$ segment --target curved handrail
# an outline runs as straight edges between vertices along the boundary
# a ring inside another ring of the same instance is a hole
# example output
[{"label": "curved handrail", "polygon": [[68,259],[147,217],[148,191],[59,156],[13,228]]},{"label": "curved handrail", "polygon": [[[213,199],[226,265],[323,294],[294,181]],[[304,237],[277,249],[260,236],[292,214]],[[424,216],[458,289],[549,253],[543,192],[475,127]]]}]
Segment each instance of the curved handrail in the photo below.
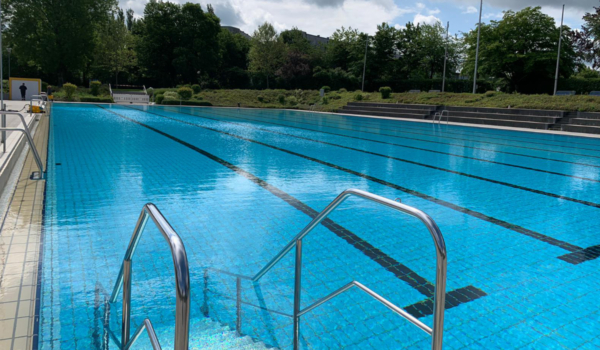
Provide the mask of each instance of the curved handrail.
[{"label": "curved handrail", "polygon": [[37,165],[40,171],[40,177],[36,180],[39,180],[44,179],[45,175],[43,163],[36,148],[32,137],[28,130],[29,129],[11,128],[0,128],[0,131],[22,132],[26,137],[27,141],[30,145],[30,148],[34,156]]},{"label": "curved handrail", "polygon": [[431,217],[419,209],[358,189],[348,189],[340,194],[299,233],[266,265],[256,274],[251,277],[212,268],[208,269],[254,282],[258,281],[267,273],[289,252],[296,246],[294,301],[294,349],[298,349],[299,325],[298,321],[301,313],[300,306],[301,277],[302,239],[307,235],[324,220],[340,205],[350,196],[357,196],[381,204],[419,219],[428,229],[436,247],[436,279],[434,296],[434,323],[432,333],[432,350],[441,350],[443,341],[443,327],[444,319],[447,261],[447,253],[444,238],[438,226]]},{"label": "curved handrail", "polygon": [[190,283],[189,268],[186,251],[182,240],[156,206],[148,202],[143,208],[130,241],[117,279],[110,300],[111,304],[116,301],[119,291],[123,286],[123,312],[122,335],[122,343],[127,344],[129,339],[130,327],[131,295],[131,261],[149,218],[153,221],[169,245],[174,264],[176,287],[176,318],[174,350],[188,350],[189,336],[190,301]]}]

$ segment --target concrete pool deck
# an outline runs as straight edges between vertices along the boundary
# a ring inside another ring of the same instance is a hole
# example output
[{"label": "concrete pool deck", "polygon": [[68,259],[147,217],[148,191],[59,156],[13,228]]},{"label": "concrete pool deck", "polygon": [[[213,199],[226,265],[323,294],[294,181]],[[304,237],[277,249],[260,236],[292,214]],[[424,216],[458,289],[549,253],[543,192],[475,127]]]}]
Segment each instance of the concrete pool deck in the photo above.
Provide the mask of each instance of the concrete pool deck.
[{"label": "concrete pool deck", "polygon": [[[9,202],[0,232],[0,349],[32,349],[35,337],[36,303],[38,280],[38,263],[40,259],[43,205],[43,200],[46,180],[30,180],[31,173],[38,170],[33,154],[23,142],[21,133],[13,132],[8,138],[7,151],[0,159],[4,165],[15,164],[15,172],[20,171],[14,187],[14,181],[3,185]],[[42,159],[42,164],[46,162],[48,140],[49,118],[43,114],[38,123],[34,122],[37,116],[27,116],[26,120],[32,130],[35,145]],[[9,127],[20,127],[21,121],[14,117],[6,119]],[[18,103],[7,101],[8,109],[17,110],[21,109],[25,103]],[[21,170],[19,160],[24,146],[27,152]],[[12,169],[5,167],[2,172],[8,172],[7,178],[10,174]]]}]

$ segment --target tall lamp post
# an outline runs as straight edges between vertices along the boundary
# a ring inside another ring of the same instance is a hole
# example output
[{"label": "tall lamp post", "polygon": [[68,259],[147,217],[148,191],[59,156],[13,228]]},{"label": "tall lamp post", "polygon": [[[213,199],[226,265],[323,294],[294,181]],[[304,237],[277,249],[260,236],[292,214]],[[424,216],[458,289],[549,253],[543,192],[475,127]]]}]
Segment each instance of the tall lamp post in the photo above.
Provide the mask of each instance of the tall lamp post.
[{"label": "tall lamp post", "polygon": [[476,50],[475,67],[474,75],[473,90],[473,94],[477,93],[476,92],[477,84],[478,60],[479,52],[480,41],[481,25],[482,14],[483,0],[481,0],[480,6],[479,21],[477,39],[477,46]]},{"label": "tall lamp post", "polygon": [[562,32],[563,28],[564,16],[565,5],[563,5],[561,23],[558,48],[557,60],[556,71],[554,89],[554,96],[556,96],[559,76],[560,59],[562,40]]},{"label": "tall lamp post", "polygon": [[447,31],[445,47],[445,51],[444,68],[443,73],[442,92],[445,92],[445,87],[446,73],[447,63],[448,53],[448,49],[449,29],[449,20],[447,23]]},{"label": "tall lamp post", "polygon": [[[3,72],[3,59],[2,55],[3,51],[2,40],[2,18],[3,14],[1,8],[1,0],[0,1],[0,93],[1,91],[0,98],[0,109],[4,111],[4,93]],[[3,143],[4,141],[4,136],[3,138]]]},{"label": "tall lamp post", "polygon": [[8,78],[12,77],[11,76],[11,56],[12,48],[7,48],[7,51],[9,55],[9,61]]},{"label": "tall lamp post", "polygon": [[369,37],[370,36],[366,35],[365,42],[365,48],[364,63],[363,68],[362,87],[362,92],[364,92],[365,78],[366,70],[366,66],[367,54]]}]

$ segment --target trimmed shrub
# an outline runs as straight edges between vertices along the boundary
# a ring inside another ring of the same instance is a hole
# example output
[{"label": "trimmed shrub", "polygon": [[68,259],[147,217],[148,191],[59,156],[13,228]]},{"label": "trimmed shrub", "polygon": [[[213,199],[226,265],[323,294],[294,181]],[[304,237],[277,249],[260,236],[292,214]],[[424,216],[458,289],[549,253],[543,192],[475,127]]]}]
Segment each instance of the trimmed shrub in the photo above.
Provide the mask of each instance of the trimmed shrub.
[{"label": "trimmed shrub", "polygon": [[151,86],[150,88],[146,89],[146,91],[149,96],[153,96],[154,94],[154,90]]},{"label": "trimmed shrub", "polygon": [[295,96],[291,96],[287,98],[287,101],[289,105],[294,106],[298,104],[298,100]]},{"label": "trimmed shrub", "polygon": [[327,93],[331,91],[331,88],[328,86],[324,86],[320,89],[324,90],[325,93]]},{"label": "trimmed shrub", "polygon": [[393,90],[389,87],[381,87],[379,90],[379,91],[381,94],[382,99],[386,99],[390,98],[392,91]]},{"label": "trimmed shrub", "polygon": [[278,98],[279,103],[283,105],[285,105],[286,101],[286,99],[284,95],[279,95]]},{"label": "trimmed shrub", "polygon": [[168,91],[164,93],[164,101],[178,101],[181,99],[177,92],[172,91]]},{"label": "trimmed shrub", "polygon": [[197,94],[201,92],[201,86],[199,84],[195,84],[191,86],[192,91],[193,89],[194,94]]},{"label": "trimmed shrub", "polygon": [[155,103],[158,104],[162,104],[164,100],[164,95],[162,94],[157,94],[155,97]]},{"label": "trimmed shrub", "polygon": [[203,97],[201,95],[197,94],[198,95],[195,95],[194,94],[193,99],[198,100],[203,100]]},{"label": "trimmed shrub", "polygon": [[62,88],[64,90],[67,100],[69,100],[69,101],[73,100],[74,93],[76,92],[77,88],[77,86],[73,84],[69,83],[65,83]]},{"label": "trimmed shrub", "polygon": [[212,104],[208,102],[204,101],[195,101],[191,100],[185,101],[176,101],[170,100],[172,101],[165,101],[164,100],[163,105],[178,105],[199,106],[212,106]]},{"label": "trimmed shrub", "polygon": [[340,89],[339,89],[338,93],[344,93],[348,92],[347,89],[343,88],[342,88]]},{"label": "trimmed shrub", "polygon": [[80,97],[80,101],[83,102],[102,103],[114,103],[112,97],[108,96],[102,96],[98,97]]},{"label": "trimmed shrub", "polygon": [[357,101],[362,101],[363,99],[363,95],[360,93],[358,93],[354,95],[354,100]]},{"label": "trimmed shrub", "polygon": [[92,81],[90,84],[90,93],[94,96],[98,96],[99,94],[101,85],[102,85],[100,81]]},{"label": "trimmed shrub", "polygon": [[265,100],[264,96],[260,95],[258,97],[257,95],[257,100],[262,103],[266,102],[265,101]]},{"label": "trimmed shrub", "polygon": [[325,105],[329,104],[329,100],[325,95],[322,99],[322,104]]},{"label": "trimmed shrub", "polygon": [[331,100],[340,100],[342,97],[339,95],[333,95],[329,97]]},{"label": "trimmed shrub", "polygon": [[190,87],[184,86],[186,87],[183,87],[179,88],[177,92],[179,96],[180,96],[182,100],[189,100],[192,96],[194,92]]}]

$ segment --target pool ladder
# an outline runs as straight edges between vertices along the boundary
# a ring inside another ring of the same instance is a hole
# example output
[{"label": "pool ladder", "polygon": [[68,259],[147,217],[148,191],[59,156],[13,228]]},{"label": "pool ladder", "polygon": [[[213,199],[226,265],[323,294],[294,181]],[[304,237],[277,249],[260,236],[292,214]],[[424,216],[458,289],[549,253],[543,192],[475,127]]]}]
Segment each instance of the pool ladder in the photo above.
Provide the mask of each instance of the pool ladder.
[{"label": "pool ladder", "polygon": [[[24,134],[26,140],[29,144],[37,166],[40,172],[35,172],[31,174],[30,179],[33,180],[41,180],[45,179],[45,175],[44,166],[38,151],[35,145],[33,138],[29,129],[26,122],[23,114],[19,112],[5,111],[0,111],[1,121],[0,132],[1,130],[1,141],[3,145],[3,152],[6,153],[6,145],[7,139],[6,132],[20,132]],[[19,117],[24,128],[16,128],[6,127],[6,115],[15,115]]]},{"label": "pool ladder", "polygon": [[[446,248],[442,234],[434,220],[422,211],[398,202],[359,189],[350,189],[341,193],[298,234],[265,266],[255,276],[247,276],[212,268],[205,270],[205,284],[208,280],[209,270],[236,278],[236,326],[239,333],[241,328],[241,281],[246,280],[256,283],[286,256],[295,247],[294,303],[292,315],[285,315],[293,318],[293,349],[298,350],[300,338],[300,317],[326,303],[341,294],[355,287],[362,291],[431,336],[432,340],[431,350],[442,350],[447,264]],[[300,304],[302,283],[302,251],[303,239],[334,211],[340,205],[350,196],[359,197],[407,214],[420,220],[427,228],[434,241],[436,252],[436,279],[434,297],[433,328],[431,328],[404,310],[357,281],[353,281],[302,309]],[[149,318],[144,321],[130,339],[131,285],[132,278],[131,261],[149,217],[151,218],[169,244],[175,269],[176,293],[176,318],[174,350],[188,350],[189,341],[190,289],[189,267],[183,242],[154,204],[146,204],[138,220],[110,299],[111,304],[115,302],[122,285],[123,291],[122,340],[122,349],[127,350],[134,344],[145,328],[149,336],[154,350],[161,348]]]},{"label": "pool ladder", "polygon": [[437,112],[434,114],[433,121],[435,123],[437,119],[438,123],[441,123],[443,117],[445,116],[446,118],[446,124],[450,123],[449,122],[449,112],[448,110],[444,110],[440,112]]}]

